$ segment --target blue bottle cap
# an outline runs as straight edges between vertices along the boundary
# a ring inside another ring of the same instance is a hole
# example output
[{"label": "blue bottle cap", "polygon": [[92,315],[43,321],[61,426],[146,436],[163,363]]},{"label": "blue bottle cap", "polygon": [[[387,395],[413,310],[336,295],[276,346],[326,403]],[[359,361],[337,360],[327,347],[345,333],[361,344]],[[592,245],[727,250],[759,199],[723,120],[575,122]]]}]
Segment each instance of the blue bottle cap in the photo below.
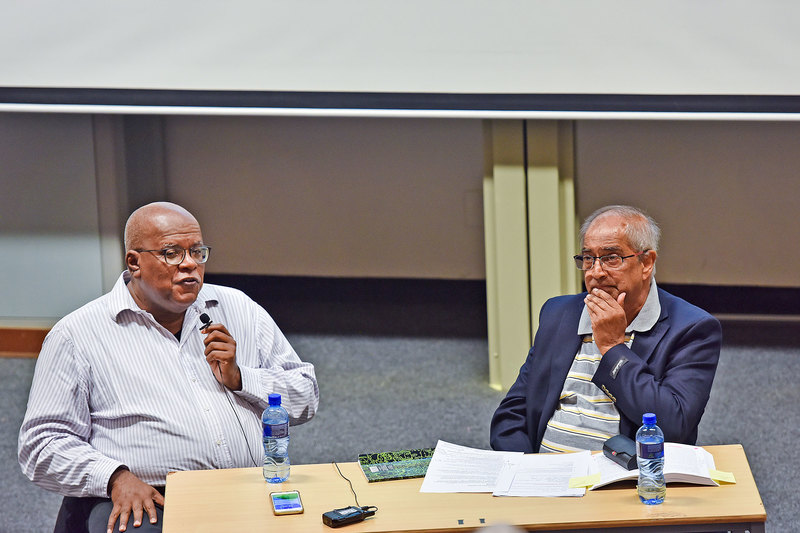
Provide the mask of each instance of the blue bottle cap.
[{"label": "blue bottle cap", "polygon": [[656,415],[653,413],[644,413],[642,419],[643,424],[646,425],[652,425],[656,424],[657,418],[656,420]]},{"label": "blue bottle cap", "polygon": [[277,393],[270,393],[268,397],[269,405],[272,406],[280,406],[281,404],[281,395]]}]

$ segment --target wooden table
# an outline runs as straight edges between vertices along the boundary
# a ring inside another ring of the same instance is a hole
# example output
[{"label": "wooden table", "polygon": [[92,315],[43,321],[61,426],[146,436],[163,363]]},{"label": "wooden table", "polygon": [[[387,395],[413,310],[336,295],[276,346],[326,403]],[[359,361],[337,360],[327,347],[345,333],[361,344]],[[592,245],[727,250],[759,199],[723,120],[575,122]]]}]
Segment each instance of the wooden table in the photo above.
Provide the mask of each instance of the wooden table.
[{"label": "wooden table", "polygon": [[[665,502],[658,506],[645,506],[638,501],[634,482],[624,482],[589,492],[582,498],[493,497],[489,494],[435,494],[418,492],[423,479],[368,483],[357,463],[341,463],[340,469],[352,482],[360,504],[379,507],[375,516],[357,524],[345,526],[345,533],[415,531],[461,532],[498,524],[508,524],[535,531],[580,530],[629,532],[639,530],[670,532],[681,531],[718,531],[722,530],[763,532],[766,514],[741,444],[705,447],[714,457],[717,469],[734,473],[737,483],[714,487],[669,483]],[[322,513],[355,504],[348,482],[340,477],[333,464],[292,465],[289,481],[278,485],[265,484],[260,468],[174,472],[168,475],[163,533],[282,532],[333,532],[321,520]],[[300,490],[305,511],[302,515],[273,516],[268,497],[269,491]]]}]

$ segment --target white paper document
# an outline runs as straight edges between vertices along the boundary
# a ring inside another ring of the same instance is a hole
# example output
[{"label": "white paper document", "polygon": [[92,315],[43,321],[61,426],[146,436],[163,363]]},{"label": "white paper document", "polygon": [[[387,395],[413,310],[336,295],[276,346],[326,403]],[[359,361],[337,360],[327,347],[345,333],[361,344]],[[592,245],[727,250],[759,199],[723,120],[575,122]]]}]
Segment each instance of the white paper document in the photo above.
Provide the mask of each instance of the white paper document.
[{"label": "white paper document", "polygon": [[591,457],[589,450],[584,452],[557,454],[529,454],[513,458],[506,463],[499,477],[493,495],[498,496],[542,496],[547,497],[582,496],[586,493],[586,488],[569,488],[569,482],[571,478],[582,477],[588,475]]},{"label": "white paper document", "polygon": [[[664,474],[666,483],[680,482],[704,485],[719,485],[710,475],[710,471],[714,471],[715,467],[713,456],[703,448],[696,446],[667,442],[664,446],[665,459],[664,466]],[[639,473],[637,469],[629,471],[601,454],[595,454],[592,458],[591,473],[597,476],[591,489],[595,489],[619,481],[637,479]]]},{"label": "white paper document", "polygon": [[465,492],[489,492],[497,496],[583,496],[586,488],[569,488],[570,478],[588,475],[591,454],[587,452],[563,454],[533,454],[525,455],[520,452],[502,452],[470,448],[449,443],[439,440],[419,492],[442,493]]},{"label": "white paper document", "polygon": [[421,487],[420,492],[443,493],[466,492],[493,492],[497,478],[506,460],[511,457],[522,456],[522,452],[501,452],[477,449],[456,445],[439,440],[429,465]]},{"label": "white paper document", "polygon": [[665,455],[664,474],[668,482],[682,482],[711,485],[719,485],[710,478],[709,471],[714,470],[715,466],[713,456],[707,451],[701,447],[672,443],[665,443]]}]

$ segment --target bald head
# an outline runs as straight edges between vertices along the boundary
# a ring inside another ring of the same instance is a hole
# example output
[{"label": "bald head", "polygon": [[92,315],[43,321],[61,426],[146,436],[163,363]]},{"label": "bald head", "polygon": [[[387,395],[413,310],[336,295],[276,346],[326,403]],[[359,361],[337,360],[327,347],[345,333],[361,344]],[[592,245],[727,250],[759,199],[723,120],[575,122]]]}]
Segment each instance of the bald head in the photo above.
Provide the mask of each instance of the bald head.
[{"label": "bald head", "polygon": [[191,213],[180,205],[168,202],[153,202],[137,209],[130,215],[125,226],[124,235],[124,244],[126,252],[145,247],[144,242],[153,234],[154,230],[166,230],[177,221],[193,223],[199,227],[199,223]]}]

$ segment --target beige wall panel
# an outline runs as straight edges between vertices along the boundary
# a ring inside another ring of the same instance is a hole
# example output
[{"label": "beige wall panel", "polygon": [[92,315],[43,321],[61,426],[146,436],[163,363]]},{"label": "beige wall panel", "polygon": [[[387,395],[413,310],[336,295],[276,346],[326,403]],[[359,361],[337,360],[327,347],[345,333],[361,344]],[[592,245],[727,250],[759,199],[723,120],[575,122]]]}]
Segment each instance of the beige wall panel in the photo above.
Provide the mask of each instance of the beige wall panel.
[{"label": "beige wall panel", "polygon": [[245,117],[167,117],[164,122],[168,197],[197,213],[213,251],[210,272],[285,275],[481,279],[485,277],[482,202],[483,145],[481,121],[399,119],[395,120]]},{"label": "beige wall panel", "polygon": [[89,115],[64,115],[0,113],[0,261],[0,323],[18,322],[38,325],[40,320],[52,322],[102,293],[101,251],[99,234],[97,190],[92,120]]},{"label": "beige wall panel", "polygon": [[800,269],[794,268],[787,258],[800,236],[800,123],[718,122],[624,122],[584,121],[578,123],[576,135],[577,210],[581,220],[598,207],[610,203],[630,203],[644,208],[661,224],[663,232],[657,278],[662,282],[696,284],[760,286],[800,286]]}]

